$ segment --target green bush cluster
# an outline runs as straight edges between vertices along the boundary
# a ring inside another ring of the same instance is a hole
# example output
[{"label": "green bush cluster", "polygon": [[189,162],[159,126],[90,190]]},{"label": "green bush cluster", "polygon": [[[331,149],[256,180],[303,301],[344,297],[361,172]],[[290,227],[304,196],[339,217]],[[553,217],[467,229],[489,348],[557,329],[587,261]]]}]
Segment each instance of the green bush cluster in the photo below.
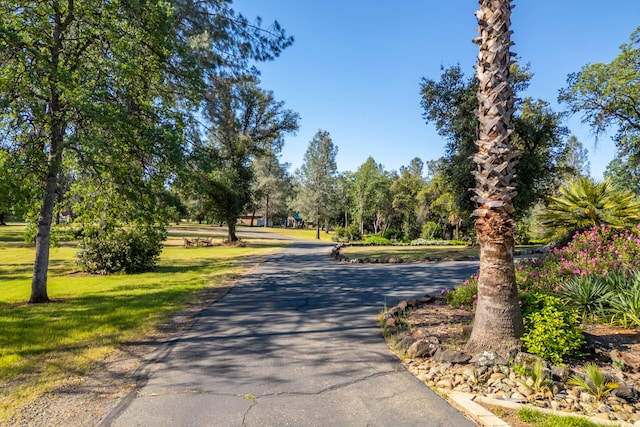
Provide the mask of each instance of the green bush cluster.
[{"label": "green bush cluster", "polygon": [[585,341],[580,328],[580,317],[577,310],[566,307],[563,301],[558,297],[542,294],[536,294],[532,305],[528,307],[528,313],[524,318],[525,333],[522,338],[528,352],[537,355],[554,364],[561,365],[567,357],[578,356],[580,348],[584,345]]},{"label": "green bush cluster", "polygon": [[403,232],[399,230],[389,228],[391,229],[387,229],[382,236],[390,240],[401,240],[403,237]]},{"label": "green bush cluster", "polygon": [[477,276],[475,276],[470,279],[463,282],[462,285],[457,286],[448,292],[443,290],[447,303],[453,307],[470,310],[473,310],[477,301]]},{"label": "green bush cluster", "polygon": [[443,235],[443,229],[442,224],[437,222],[431,221],[427,221],[423,224],[421,237],[428,240],[437,240],[442,239]]},{"label": "green bush cluster", "polygon": [[128,273],[139,273],[153,269],[158,261],[163,247],[162,243],[166,238],[166,230],[162,227],[132,227],[128,228],[119,228],[106,232],[97,233],[85,237],[81,240],[80,249],[77,255],[77,260],[83,271],[95,274],[108,274],[120,271]]},{"label": "green bush cluster", "polygon": [[339,242],[345,242],[360,241],[362,238],[358,226],[354,224],[344,227],[340,226],[336,227],[334,237],[333,235],[333,240]]},{"label": "green bush cluster", "polygon": [[378,235],[372,235],[365,238],[364,242],[365,244],[374,245],[379,245],[383,246],[392,244],[392,242],[388,239]]}]

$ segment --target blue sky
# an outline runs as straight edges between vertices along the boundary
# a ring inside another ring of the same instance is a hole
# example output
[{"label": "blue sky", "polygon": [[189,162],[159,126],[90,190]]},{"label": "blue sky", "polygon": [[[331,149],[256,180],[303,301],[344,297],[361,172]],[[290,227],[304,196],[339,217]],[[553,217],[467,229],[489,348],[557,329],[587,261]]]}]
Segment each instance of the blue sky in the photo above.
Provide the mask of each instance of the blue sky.
[{"label": "blue sky", "polygon": [[[233,8],[250,18],[261,16],[265,25],[277,19],[296,42],[274,61],[260,64],[262,87],[274,91],[276,99],[285,101],[287,107],[301,115],[300,129],[296,135],[287,137],[281,159],[292,164],[291,171],[300,166],[308,143],[319,129],[327,130],[339,149],[337,160],[339,171],[355,171],[370,155],[388,170],[397,170],[416,156],[426,161],[443,156],[445,141],[422,118],[419,89],[422,77],[438,80],[441,68],[459,63],[467,75],[472,76],[478,48],[471,41],[476,35],[477,0],[407,0],[399,2],[372,0],[236,0]],[[530,63],[534,77],[525,95],[546,100],[559,112],[563,107],[557,104],[558,90],[566,85],[567,74],[579,71],[586,63],[609,62],[618,55],[620,45],[628,42],[629,36],[640,24],[640,0],[517,0],[512,14],[513,48],[523,63]],[[576,115],[565,123],[589,151],[592,176],[600,178],[607,164],[615,156],[611,138],[616,129],[600,137],[597,146],[589,128]]]}]

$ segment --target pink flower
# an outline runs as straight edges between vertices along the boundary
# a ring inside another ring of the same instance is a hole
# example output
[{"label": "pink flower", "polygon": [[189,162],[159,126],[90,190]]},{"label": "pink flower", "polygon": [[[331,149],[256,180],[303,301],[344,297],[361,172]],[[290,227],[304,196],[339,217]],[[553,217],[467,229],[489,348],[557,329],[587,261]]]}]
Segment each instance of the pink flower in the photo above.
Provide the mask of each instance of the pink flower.
[{"label": "pink flower", "polygon": [[522,301],[518,301],[518,305],[522,306],[520,305],[522,305]]},{"label": "pink flower", "polygon": [[461,304],[460,309],[464,310],[465,307],[464,304]]},{"label": "pink flower", "polygon": [[445,295],[446,294],[446,290],[444,289],[442,289],[440,293],[442,294],[440,295]]},{"label": "pink flower", "polygon": [[475,294],[471,297],[474,299],[478,298],[477,297],[477,295]]}]

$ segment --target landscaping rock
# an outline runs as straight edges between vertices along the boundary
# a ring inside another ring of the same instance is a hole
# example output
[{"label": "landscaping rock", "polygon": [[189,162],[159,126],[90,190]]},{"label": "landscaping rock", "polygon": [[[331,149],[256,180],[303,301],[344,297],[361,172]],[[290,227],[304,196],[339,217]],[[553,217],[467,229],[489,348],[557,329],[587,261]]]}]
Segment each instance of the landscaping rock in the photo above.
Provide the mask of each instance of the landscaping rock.
[{"label": "landscaping rock", "polygon": [[424,339],[430,336],[432,336],[431,335],[428,330],[424,328],[419,328],[421,329],[416,329],[412,334],[413,338],[415,338],[417,340]]},{"label": "landscaping rock", "polygon": [[416,340],[410,336],[406,336],[400,340],[396,345],[396,348],[400,350],[401,351],[407,351],[410,347],[412,345],[416,342]]},{"label": "landscaping rock", "polygon": [[552,377],[555,381],[561,381],[566,382],[569,378],[571,374],[571,369],[567,366],[553,366],[550,368]]},{"label": "landscaping rock", "polygon": [[424,358],[433,356],[440,348],[437,338],[435,343],[433,340],[423,339],[413,343],[407,350],[407,354],[410,358],[414,358],[419,357]]},{"label": "landscaping rock", "polygon": [[477,367],[487,367],[499,365],[506,365],[508,361],[495,352],[490,352],[486,351],[475,355],[471,358],[470,363],[474,364]]},{"label": "landscaping rock", "polygon": [[627,352],[622,352],[618,350],[612,350],[609,354],[609,356],[613,362],[619,361],[623,363],[625,367],[634,372],[640,372],[640,357],[635,354]]},{"label": "landscaping rock", "polygon": [[438,362],[457,364],[466,363],[471,359],[471,356],[465,353],[449,349],[445,349],[440,347],[437,352],[433,355],[433,359]]}]

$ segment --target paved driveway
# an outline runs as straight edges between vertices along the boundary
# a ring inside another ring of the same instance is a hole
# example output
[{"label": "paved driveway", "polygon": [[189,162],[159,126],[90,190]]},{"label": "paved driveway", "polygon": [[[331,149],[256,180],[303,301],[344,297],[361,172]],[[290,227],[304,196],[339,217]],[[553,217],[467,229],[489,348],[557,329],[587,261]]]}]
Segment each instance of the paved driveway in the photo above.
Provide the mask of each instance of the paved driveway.
[{"label": "paved driveway", "polygon": [[323,243],[297,243],[273,256],[246,276],[222,299],[203,311],[192,328],[170,343],[149,367],[145,383],[104,420],[103,425],[124,426],[463,426],[474,425],[406,371],[388,349],[376,325],[376,317],[386,304],[390,307],[402,299],[437,293],[444,287],[449,287],[476,270],[472,262],[404,265],[357,265],[335,263],[327,257],[330,247]]}]

